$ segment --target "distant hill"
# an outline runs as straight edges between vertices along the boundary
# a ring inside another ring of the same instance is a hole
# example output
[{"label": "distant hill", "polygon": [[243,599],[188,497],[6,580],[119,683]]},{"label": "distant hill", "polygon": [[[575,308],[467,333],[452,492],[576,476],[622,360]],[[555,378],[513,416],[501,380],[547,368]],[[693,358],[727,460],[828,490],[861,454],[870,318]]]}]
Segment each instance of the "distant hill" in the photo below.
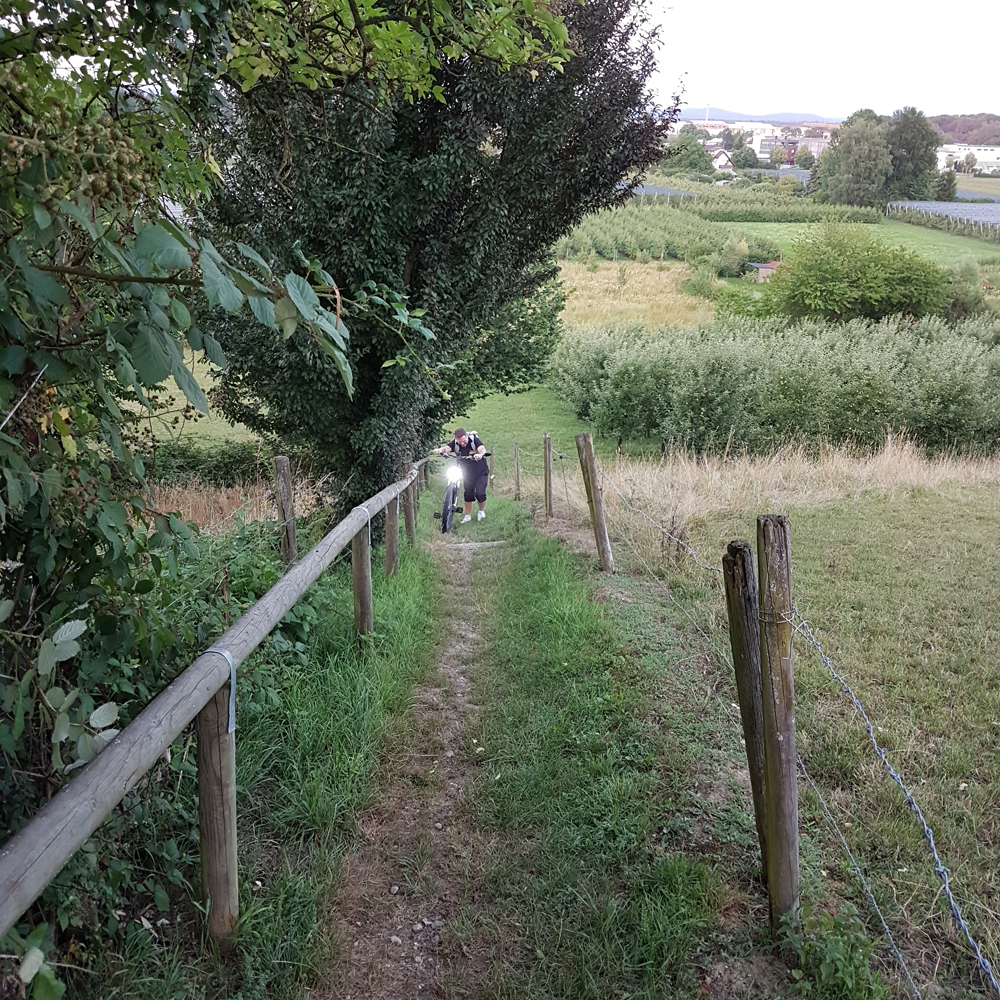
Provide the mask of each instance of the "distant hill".
[{"label": "distant hill", "polygon": [[758,115],[750,115],[713,107],[708,109],[703,108],[686,108],[681,111],[680,118],[687,120],[696,121],[705,119],[707,110],[711,119],[730,121],[755,121],[787,123],[811,122],[837,124],[841,122],[842,118],[828,118],[809,113],[778,113]]},{"label": "distant hill", "polygon": [[983,113],[971,115],[948,115],[936,116],[929,119],[942,133],[946,143],[966,143],[976,145],[1000,145],[1000,115]]}]

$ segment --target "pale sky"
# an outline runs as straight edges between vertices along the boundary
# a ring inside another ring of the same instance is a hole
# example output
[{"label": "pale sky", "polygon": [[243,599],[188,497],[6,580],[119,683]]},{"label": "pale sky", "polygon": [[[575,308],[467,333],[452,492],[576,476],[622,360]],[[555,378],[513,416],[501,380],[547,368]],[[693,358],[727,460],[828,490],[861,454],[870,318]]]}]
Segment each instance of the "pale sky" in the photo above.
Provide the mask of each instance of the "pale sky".
[{"label": "pale sky", "polygon": [[865,106],[883,115],[910,104],[930,115],[1000,112],[1000,0],[967,0],[944,3],[927,0],[842,0],[835,2],[754,3],[747,0],[650,0],[652,22],[661,25],[660,65],[651,85],[665,104],[683,79],[685,100],[687,107],[713,106],[754,115],[785,112],[806,112],[826,117],[843,117]]}]

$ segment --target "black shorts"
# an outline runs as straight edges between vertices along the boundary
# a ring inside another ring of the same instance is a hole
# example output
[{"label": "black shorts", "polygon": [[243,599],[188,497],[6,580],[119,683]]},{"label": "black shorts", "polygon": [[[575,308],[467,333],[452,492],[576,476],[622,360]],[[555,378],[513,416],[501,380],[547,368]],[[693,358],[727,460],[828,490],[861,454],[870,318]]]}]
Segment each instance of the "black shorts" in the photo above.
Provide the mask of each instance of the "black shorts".
[{"label": "black shorts", "polygon": [[486,488],[488,483],[489,473],[488,465],[482,460],[484,467],[481,472],[477,468],[475,471],[479,473],[476,478],[468,477],[464,479],[464,498],[465,502],[470,503],[474,500],[484,504],[486,500]]}]

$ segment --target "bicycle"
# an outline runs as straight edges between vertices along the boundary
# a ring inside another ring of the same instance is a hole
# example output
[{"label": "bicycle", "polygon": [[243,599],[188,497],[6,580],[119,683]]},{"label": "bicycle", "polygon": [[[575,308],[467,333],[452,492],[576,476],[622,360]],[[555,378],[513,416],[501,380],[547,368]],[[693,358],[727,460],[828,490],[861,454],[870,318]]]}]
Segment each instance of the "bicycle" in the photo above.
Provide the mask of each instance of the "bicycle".
[{"label": "bicycle", "polygon": [[[458,493],[459,485],[464,483],[464,477],[461,466],[457,463],[463,461],[474,461],[473,455],[467,456],[453,455],[454,463],[445,470],[445,475],[447,482],[442,510],[441,512],[434,512],[434,518],[442,521],[442,532],[448,534],[451,530],[454,514],[462,512],[463,508],[458,501]],[[480,456],[480,460],[487,458],[493,453],[485,452]]]}]

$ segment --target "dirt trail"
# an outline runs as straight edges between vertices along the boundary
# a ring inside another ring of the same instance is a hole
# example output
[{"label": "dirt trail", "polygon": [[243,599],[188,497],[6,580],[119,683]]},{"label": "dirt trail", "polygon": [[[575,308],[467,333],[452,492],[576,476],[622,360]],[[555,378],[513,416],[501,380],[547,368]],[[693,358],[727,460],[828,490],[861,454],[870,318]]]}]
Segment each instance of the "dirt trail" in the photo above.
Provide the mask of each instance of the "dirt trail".
[{"label": "dirt trail", "polygon": [[462,735],[475,720],[480,708],[473,702],[470,672],[476,661],[479,635],[459,611],[475,606],[469,576],[475,550],[500,543],[467,543],[439,539],[433,544],[443,580],[444,603],[436,670],[413,691],[412,721],[405,734],[405,743],[392,754],[372,805],[359,817],[359,845],[344,862],[335,908],[336,964],[324,986],[311,992],[312,1000],[380,1000],[443,996],[450,982],[475,976],[474,962],[452,943],[449,922],[459,910],[471,870],[486,849],[463,807],[467,785],[477,769],[475,743]]}]

